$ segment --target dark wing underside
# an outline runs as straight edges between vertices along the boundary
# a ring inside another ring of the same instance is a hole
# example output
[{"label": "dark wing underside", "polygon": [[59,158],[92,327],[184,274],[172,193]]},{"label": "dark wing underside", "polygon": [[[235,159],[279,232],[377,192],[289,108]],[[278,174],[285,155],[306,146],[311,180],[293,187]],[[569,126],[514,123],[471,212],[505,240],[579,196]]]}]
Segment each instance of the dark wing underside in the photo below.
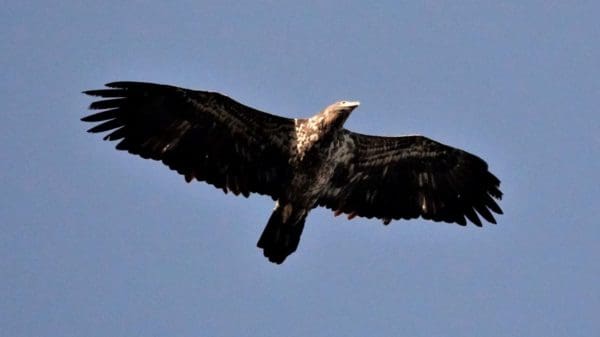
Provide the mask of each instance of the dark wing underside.
[{"label": "dark wing underside", "polygon": [[87,131],[94,133],[110,131],[104,140],[119,141],[116,148],[147,158],[161,161],[170,168],[185,176],[187,181],[194,179],[207,182],[219,188],[248,196],[250,191],[278,198],[283,183],[289,179],[288,150],[294,126],[293,120],[265,113],[243,105],[226,96],[217,93],[191,90],[165,85],[135,82],[114,82],[106,85],[109,89],[84,91],[89,95],[103,98],[91,104],[89,108],[103,111],[84,117],[83,121],[100,123]]},{"label": "dark wing underside", "polygon": [[339,166],[325,194],[317,203],[340,213],[348,213],[350,218],[356,216],[381,218],[386,225],[393,219],[408,219],[420,217],[431,220],[455,223],[466,225],[466,219],[481,227],[479,216],[494,224],[495,222],[492,212],[502,215],[502,211],[494,199],[501,199],[500,182],[488,169],[487,164],[481,159],[464,151],[444,145],[422,136],[388,137],[369,136],[345,131],[346,140],[354,152],[354,156],[350,161]]}]

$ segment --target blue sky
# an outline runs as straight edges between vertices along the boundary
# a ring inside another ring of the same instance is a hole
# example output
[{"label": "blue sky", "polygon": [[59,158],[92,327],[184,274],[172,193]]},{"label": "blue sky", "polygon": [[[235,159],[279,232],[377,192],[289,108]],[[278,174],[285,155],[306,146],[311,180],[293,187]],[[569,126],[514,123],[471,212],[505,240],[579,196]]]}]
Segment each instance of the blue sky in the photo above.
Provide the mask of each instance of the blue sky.
[{"label": "blue sky", "polygon": [[[600,166],[600,5],[586,1],[445,2],[441,1],[401,2],[295,2],[257,1],[245,4],[222,1],[155,2],[147,1],[82,3],[66,1],[43,5],[34,1],[8,1],[1,7],[0,144],[0,230],[0,335],[7,336],[450,336],[595,336],[600,330],[600,226],[599,222]],[[115,151],[112,145],[84,132],[87,126],[79,121],[91,100],[79,92],[117,80],[142,80],[223,92],[250,106],[286,116],[309,116],[339,98],[362,101],[345,126],[363,133],[391,135],[419,133],[480,155],[501,180],[505,196],[498,225],[479,228],[415,221],[397,221],[386,227],[375,220],[334,218],[330,210],[316,210],[310,215],[299,250],[280,267],[267,262],[255,245],[274,204],[269,198],[254,196],[248,199],[226,195],[206,184],[190,184],[161,165]]]}]

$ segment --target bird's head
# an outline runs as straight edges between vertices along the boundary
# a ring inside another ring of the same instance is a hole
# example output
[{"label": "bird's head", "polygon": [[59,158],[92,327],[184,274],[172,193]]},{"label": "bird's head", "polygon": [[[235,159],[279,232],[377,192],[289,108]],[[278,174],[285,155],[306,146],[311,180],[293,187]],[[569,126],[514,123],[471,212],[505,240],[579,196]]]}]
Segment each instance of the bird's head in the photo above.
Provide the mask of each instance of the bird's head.
[{"label": "bird's head", "polygon": [[331,125],[334,125],[338,127],[341,127],[349,116],[352,111],[360,105],[360,102],[356,101],[339,101],[332,104],[325,109],[322,113],[325,117],[324,123]]},{"label": "bird's head", "polygon": [[351,112],[360,105],[360,101],[339,101],[329,106],[327,109],[331,109],[338,112],[339,113],[347,113],[349,114]]}]

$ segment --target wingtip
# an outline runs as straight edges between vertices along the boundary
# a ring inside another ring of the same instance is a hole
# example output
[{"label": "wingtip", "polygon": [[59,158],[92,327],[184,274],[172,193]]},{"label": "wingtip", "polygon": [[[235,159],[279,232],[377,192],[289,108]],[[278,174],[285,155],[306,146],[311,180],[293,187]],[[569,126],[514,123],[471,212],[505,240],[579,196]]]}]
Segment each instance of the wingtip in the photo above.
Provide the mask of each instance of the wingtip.
[{"label": "wingtip", "polygon": [[130,82],[124,81],[115,81],[107,83],[106,82],[105,86],[111,88],[121,88],[125,87],[127,83],[131,83]]},{"label": "wingtip", "polygon": [[114,81],[112,82],[106,83],[105,86],[110,88],[127,89],[127,88],[151,85],[152,83],[137,81]]},{"label": "wingtip", "polygon": [[92,90],[87,90],[80,92],[83,94],[90,96],[102,96],[104,91],[107,89],[90,89]]},{"label": "wingtip", "polygon": [[465,211],[465,215],[468,220],[476,226],[478,227],[482,227],[482,223],[477,214],[473,208],[467,208]]}]

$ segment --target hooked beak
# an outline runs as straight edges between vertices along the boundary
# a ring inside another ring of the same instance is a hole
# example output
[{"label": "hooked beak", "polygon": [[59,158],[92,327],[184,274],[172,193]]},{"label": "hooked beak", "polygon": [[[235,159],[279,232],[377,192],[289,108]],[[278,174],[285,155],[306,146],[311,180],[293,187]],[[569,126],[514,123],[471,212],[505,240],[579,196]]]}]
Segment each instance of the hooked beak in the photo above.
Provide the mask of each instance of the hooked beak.
[{"label": "hooked beak", "polygon": [[341,103],[341,105],[342,107],[351,108],[353,109],[359,106],[360,104],[360,102],[358,101],[345,101]]},{"label": "hooked beak", "polygon": [[352,111],[360,105],[360,102],[358,101],[343,101],[339,103],[339,108],[341,108],[341,110],[350,112]]}]

